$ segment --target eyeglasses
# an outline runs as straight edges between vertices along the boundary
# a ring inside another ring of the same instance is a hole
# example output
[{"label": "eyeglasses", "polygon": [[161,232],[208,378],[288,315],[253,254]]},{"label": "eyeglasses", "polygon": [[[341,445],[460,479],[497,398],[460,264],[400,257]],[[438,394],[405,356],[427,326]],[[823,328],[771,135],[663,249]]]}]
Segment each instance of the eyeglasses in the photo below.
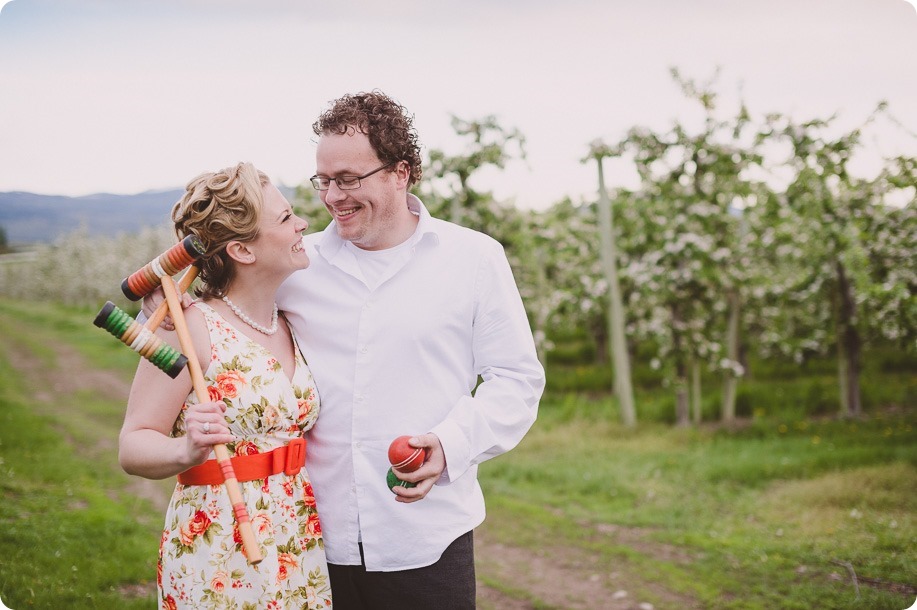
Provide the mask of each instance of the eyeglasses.
[{"label": "eyeglasses", "polygon": [[374,174],[395,164],[395,161],[382,166],[361,176],[352,176],[346,175],[333,178],[317,176],[317,175],[310,178],[313,188],[320,191],[328,190],[332,181],[334,181],[340,190],[354,190],[361,187],[361,180],[373,175]]}]

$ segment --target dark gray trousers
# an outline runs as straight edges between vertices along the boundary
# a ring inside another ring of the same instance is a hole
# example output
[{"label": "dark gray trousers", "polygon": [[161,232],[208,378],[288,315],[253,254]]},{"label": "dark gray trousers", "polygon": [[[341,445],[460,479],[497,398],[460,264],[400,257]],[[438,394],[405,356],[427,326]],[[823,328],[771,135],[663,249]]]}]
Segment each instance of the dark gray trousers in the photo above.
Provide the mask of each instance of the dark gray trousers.
[{"label": "dark gray trousers", "polygon": [[473,532],[468,532],[457,539],[445,550],[439,561],[427,567],[391,572],[368,572],[363,565],[356,566],[328,564],[332,592],[332,602],[335,610],[385,610],[389,609],[434,610],[474,610],[476,593],[474,563]]}]

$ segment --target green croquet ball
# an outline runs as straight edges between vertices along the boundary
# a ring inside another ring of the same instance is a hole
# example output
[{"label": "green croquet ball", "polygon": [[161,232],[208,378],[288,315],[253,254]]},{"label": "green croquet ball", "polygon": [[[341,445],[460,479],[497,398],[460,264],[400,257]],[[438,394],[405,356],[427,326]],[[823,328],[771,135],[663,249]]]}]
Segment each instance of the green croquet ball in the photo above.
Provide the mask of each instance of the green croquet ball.
[{"label": "green croquet ball", "polygon": [[412,488],[416,486],[416,484],[399,479],[390,467],[387,472],[386,479],[387,484],[390,490],[394,490],[394,487],[398,486],[406,488]]}]

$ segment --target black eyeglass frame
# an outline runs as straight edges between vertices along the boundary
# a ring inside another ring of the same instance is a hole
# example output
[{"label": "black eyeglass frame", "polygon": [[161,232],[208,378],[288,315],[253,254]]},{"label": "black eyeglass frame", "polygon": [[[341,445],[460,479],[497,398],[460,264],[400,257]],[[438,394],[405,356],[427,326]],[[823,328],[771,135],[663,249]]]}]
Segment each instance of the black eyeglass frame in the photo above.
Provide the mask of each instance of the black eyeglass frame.
[{"label": "black eyeglass frame", "polygon": [[[353,176],[347,175],[330,178],[325,178],[315,175],[309,179],[314,189],[320,191],[328,191],[332,181],[336,183],[337,187],[341,190],[355,190],[361,187],[361,180],[367,178],[380,171],[396,164],[398,162],[390,162],[367,173],[361,176]],[[324,180],[324,187],[322,186]]]}]

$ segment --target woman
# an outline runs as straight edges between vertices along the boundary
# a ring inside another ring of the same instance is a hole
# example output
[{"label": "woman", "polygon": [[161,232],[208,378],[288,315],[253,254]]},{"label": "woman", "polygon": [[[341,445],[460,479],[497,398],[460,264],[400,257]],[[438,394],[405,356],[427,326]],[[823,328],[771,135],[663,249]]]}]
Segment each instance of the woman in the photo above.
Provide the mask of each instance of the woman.
[{"label": "woman", "polygon": [[[285,320],[278,313],[274,298],[275,290],[291,273],[310,265],[300,238],[308,223],[294,215],[289,203],[264,175],[248,163],[198,176],[187,185],[185,196],[173,207],[172,217],[179,239],[192,233],[202,240],[208,252],[199,263],[201,285],[195,292],[201,298],[184,312],[212,402],[198,403],[187,369],[173,380],[142,358],[132,387],[120,440],[120,463],[127,473],[157,480],[178,475],[160,543],[158,584],[161,608],[235,607],[280,608],[327,608],[332,604],[323,544],[312,489],[305,468],[288,475],[302,464],[287,465],[273,474],[278,460],[249,457],[273,451],[286,453],[289,442],[302,443],[302,433],[313,425],[319,412],[318,395],[308,367]],[[230,502],[221,477],[213,478],[212,446],[226,443],[233,460],[263,561],[251,566],[243,553]],[[178,349],[176,333],[160,329],[156,331]]]}]

